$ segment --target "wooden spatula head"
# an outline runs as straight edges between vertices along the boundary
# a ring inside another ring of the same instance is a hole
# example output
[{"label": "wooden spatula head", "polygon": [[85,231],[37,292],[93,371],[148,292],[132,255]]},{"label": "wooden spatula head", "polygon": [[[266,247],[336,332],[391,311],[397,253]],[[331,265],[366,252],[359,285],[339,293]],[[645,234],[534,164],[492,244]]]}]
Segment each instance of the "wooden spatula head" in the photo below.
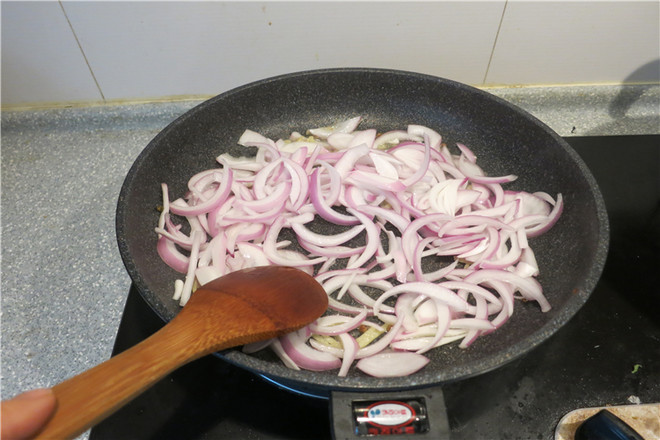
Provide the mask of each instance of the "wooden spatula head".
[{"label": "wooden spatula head", "polygon": [[323,314],[328,304],[327,294],[321,286],[310,276],[296,268],[272,266],[246,269],[231,273],[208,283],[194,292],[188,303],[174,320],[186,320],[203,327],[202,334],[211,339],[208,344],[218,344],[213,351],[229,347],[271,338],[285,334],[307,325]]}]

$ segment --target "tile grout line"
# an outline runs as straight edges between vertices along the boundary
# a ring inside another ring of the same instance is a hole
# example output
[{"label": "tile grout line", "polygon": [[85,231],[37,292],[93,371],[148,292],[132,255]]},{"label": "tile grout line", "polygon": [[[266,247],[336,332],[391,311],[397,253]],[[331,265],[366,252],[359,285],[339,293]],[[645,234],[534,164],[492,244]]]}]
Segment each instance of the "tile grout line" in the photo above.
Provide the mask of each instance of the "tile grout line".
[{"label": "tile grout line", "polygon": [[505,0],[504,6],[502,12],[493,44],[491,52],[483,79],[482,84],[486,84],[486,80],[489,73],[490,68],[496,47],[499,35],[503,21],[506,9],[508,4],[508,0]]},{"label": "tile grout line", "polygon": [[106,99],[99,84],[91,66],[86,56],[81,44],[65,10],[61,0],[58,0],[58,5],[59,3],[61,9],[77,44],[88,68],[94,82],[101,96],[102,101],[106,102]]}]

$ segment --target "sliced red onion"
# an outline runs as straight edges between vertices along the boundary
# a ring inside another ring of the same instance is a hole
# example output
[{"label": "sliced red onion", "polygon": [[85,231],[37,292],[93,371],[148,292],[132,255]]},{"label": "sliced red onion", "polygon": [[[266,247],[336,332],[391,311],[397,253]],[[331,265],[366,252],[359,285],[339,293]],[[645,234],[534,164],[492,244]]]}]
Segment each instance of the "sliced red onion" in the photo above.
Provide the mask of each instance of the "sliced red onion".
[{"label": "sliced red onion", "polygon": [[187,271],[182,292],[179,301],[181,306],[185,306],[191,296],[193,284],[195,280],[195,272],[197,264],[199,252],[199,247],[206,237],[204,232],[199,230],[192,231],[193,243],[189,260],[188,270]]},{"label": "sliced red onion", "polygon": [[389,346],[399,333],[403,322],[403,318],[399,318],[391,327],[388,332],[383,335],[378,339],[376,341],[365,347],[360,348],[358,352],[355,357],[356,359],[360,359],[371,356],[375,354],[379,353],[384,350]]},{"label": "sliced red onion", "polygon": [[232,177],[233,173],[228,167],[222,175],[222,179],[219,183],[218,187],[213,196],[206,200],[193,205],[189,205],[185,203],[176,203],[172,202],[170,205],[170,211],[175,214],[186,216],[194,216],[207,213],[214,209],[227,199],[231,189]]},{"label": "sliced red onion", "polygon": [[451,320],[451,327],[453,328],[473,330],[493,330],[494,326],[486,319],[466,318],[459,318]]},{"label": "sliced red onion", "polygon": [[514,182],[518,177],[514,175],[508,175],[506,176],[491,177],[481,176],[468,176],[468,179],[472,182],[482,184],[500,184]]},{"label": "sliced red onion", "polygon": [[212,266],[205,266],[199,267],[195,270],[195,277],[200,285],[204,285],[211,281],[220,277],[223,275],[223,271],[216,267]]},{"label": "sliced red onion", "polygon": [[412,282],[404,285],[398,285],[387,291],[380,296],[373,307],[375,315],[379,315],[381,305],[387,298],[404,293],[415,293],[439,300],[450,307],[458,311],[466,311],[469,305],[466,301],[462,299],[451,290],[433,283],[416,282]]},{"label": "sliced red onion", "polygon": [[343,349],[343,357],[340,369],[339,368],[338,376],[343,377],[347,376],[348,372],[354,361],[357,353],[359,349],[359,345],[354,337],[347,333],[340,333],[339,336]]},{"label": "sliced red onion", "polygon": [[261,247],[254,245],[250,243],[237,243],[237,247],[238,251],[246,262],[246,267],[253,267],[266,266],[271,264],[268,258]]},{"label": "sliced red onion", "polygon": [[313,371],[322,371],[336,369],[341,367],[341,360],[337,357],[329,353],[318,351],[306,344],[306,340],[299,331],[290,333],[279,338],[279,340],[284,351],[295,364],[301,368]]},{"label": "sliced red onion", "polygon": [[346,267],[350,268],[359,267],[366,263],[376,252],[380,241],[380,232],[377,226],[365,215],[348,207],[348,212],[357,218],[364,224],[367,237],[367,243],[364,251],[360,257],[354,262]]},{"label": "sliced red onion", "polygon": [[331,246],[323,247],[314,245],[303,240],[299,236],[299,243],[301,247],[312,254],[320,255],[331,258],[348,258],[352,256],[362,254],[365,248],[364,246],[354,248],[345,246]]},{"label": "sliced red onion", "polygon": [[413,220],[403,232],[402,237],[402,249],[411,267],[415,263],[414,254],[415,249],[420,239],[418,233],[423,227],[427,227],[434,223],[441,224],[452,218],[445,214],[430,214],[423,217]]},{"label": "sliced red onion", "polygon": [[419,326],[414,316],[412,305],[417,296],[409,293],[403,293],[398,298],[395,307],[395,313],[397,317],[401,317],[403,321],[402,325],[405,332],[413,332],[417,330]]},{"label": "sliced red onion", "polygon": [[374,173],[368,173],[358,170],[350,172],[346,179],[345,178],[346,183],[370,190],[374,189],[380,191],[399,192],[405,190],[406,186],[403,182]]},{"label": "sliced red onion", "polygon": [[278,171],[282,166],[283,161],[281,157],[264,166],[262,169],[255,174],[252,189],[255,198],[263,198],[267,196],[266,188],[268,188],[268,184],[269,180],[273,174],[277,174]]},{"label": "sliced red onion", "polygon": [[363,157],[368,155],[370,151],[370,146],[362,144],[347,150],[339,159],[336,163],[334,167],[339,174],[341,179],[345,179],[354,167],[357,162]]},{"label": "sliced red onion", "polygon": [[426,366],[430,360],[426,357],[420,354],[407,352],[385,352],[361,359],[356,363],[356,367],[367,374],[376,377],[398,377],[411,375]]},{"label": "sliced red onion", "polygon": [[[351,284],[348,288],[348,292],[350,296],[354,298],[357,302],[367,307],[373,307],[375,300],[361,289],[360,285],[356,284]],[[385,313],[394,313],[394,308],[385,305],[380,308]],[[365,285],[369,285],[376,281],[370,280],[369,282],[365,283]],[[379,280],[382,282],[386,282],[387,281]]]},{"label": "sliced red onion", "polygon": [[463,281],[445,281],[437,284],[448,289],[453,290],[463,290],[479,296],[492,303],[501,303],[500,299],[496,297],[493,293],[477,284],[472,283]]},{"label": "sliced red onion", "polygon": [[533,250],[528,247],[522,250],[520,260],[516,266],[515,273],[523,277],[536,277],[539,273],[539,268]]},{"label": "sliced red onion", "polygon": [[362,205],[355,208],[366,215],[379,217],[383,220],[390,223],[396,227],[401,233],[405,230],[410,221],[400,214],[394,211],[390,210],[377,206],[366,205]]},{"label": "sliced red onion", "polygon": [[336,132],[338,133],[333,133],[328,136],[327,140],[330,146],[336,150],[343,150],[348,149],[350,144],[354,137],[354,135],[350,133]]},{"label": "sliced red onion", "polygon": [[357,127],[362,119],[362,117],[358,116],[338,123],[333,126],[316,128],[310,129],[308,131],[311,135],[315,136],[321,139],[326,139],[330,134],[335,133],[349,133],[354,132]]},{"label": "sliced red onion", "polygon": [[472,163],[476,163],[477,158],[476,157],[474,153],[465,145],[461,143],[457,143],[456,145],[461,152],[465,159]]},{"label": "sliced red onion", "polygon": [[430,163],[431,157],[431,151],[432,147],[429,140],[428,136],[425,136],[424,152],[424,156],[419,166],[414,173],[402,181],[403,185],[406,187],[410,187],[418,182],[425,176],[428,171]]},{"label": "sliced red onion", "polygon": [[218,222],[216,221],[218,227],[227,227],[233,224],[246,222],[253,223],[257,222],[267,224],[272,224],[275,219],[280,217],[285,208],[285,205],[275,205],[269,210],[264,212],[258,213],[252,211],[247,208],[242,212],[229,212],[224,216],[222,220]]},{"label": "sliced red onion", "polygon": [[276,241],[283,224],[284,220],[283,218],[278,218],[269,230],[263,245],[264,252],[268,258],[273,264],[285,266],[312,266],[325,261],[325,257],[320,257],[312,259],[308,259],[302,256],[296,259],[290,258],[281,254],[276,245]]},{"label": "sliced red onion", "polygon": [[235,206],[239,208],[256,212],[261,213],[269,211],[276,207],[281,207],[284,203],[291,193],[291,184],[281,183],[274,187],[273,192],[257,200],[245,200],[237,202]]},{"label": "sliced red onion", "polygon": [[421,136],[423,139],[425,136],[429,138],[429,143],[432,149],[439,149],[442,141],[442,137],[439,133],[432,129],[428,127],[420,125],[415,124],[411,124],[407,126],[407,131],[410,135]]},{"label": "sliced red onion", "polygon": [[428,347],[435,348],[457,341],[465,337],[465,332],[462,333],[458,334],[446,335],[434,344],[431,346],[435,338],[430,337],[419,337],[412,339],[401,340],[392,342],[390,346],[393,350],[408,351],[412,351],[417,352],[421,350],[425,350],[424,352],[428,351]]},{"label": "sliced red onion", "polygon": [[321,335],[313,335],[307,342],[315,349],[322,352],[326,352],[331,354],[343,360],[344,356],[344,349],[334,346],[327,345],[327,340],[323,340],[319,341],[318,339]]},{"label": "sliced red onion", "polygon": [[429,324],[436,322],[437,318],[437,309],[435,304],[432,299],[426,298],[416,307],[414,311],[414,315],[420,327],[423,327]]},{"label": "sliced red onion", "polygon": [[362,145],[366,145],[371,149],[373,148],[373,144],[377,134],[377,131],[374,129],[365,129],[367,130],[355,131],[353,133],[353,137],[349,143],[347,147],[351,148]]},{"label": "sliced red onion", "polygon": [[382,134],[377,137],[374,141],[373,149],[388,149],[399,144],[404,141],[414,141],[418,142],[424,139],[420,136],[412,135],[406,131],[402,130],[393,130]]},{"label": "sliced red onion", "polygon": [[550,202],[539,196],[522,191],[515,192],[511,191],[504,191],[504,202],[511,200],[516,200],[520,202],[521,207],[520,214],[521,216],[532,215],[542,215],[547,216],[551,210],[550,206],[555,204],[554,199]]},{"label": "sliced red onion", "polygon": [[284,349],[280,340],[278,339],[272,339],[269,346],[273,351],[280,359],[283,363],[287,367],[297,371],[301,369],[293,359],[288,355]]},{"label": "sliced red onion", "polygon": [[506,270],[487,270],[485,269],[474,272],[465,278],[465,281],[479,284],[485,281],[502,281],[510,284],[517,288],[518,291],[529,300],[533,300],[538,302],[543,312],[549,311],[551,306],[543,295],[541,286],[532,278],[525,278]]},{"label": "sliced red onion", "polygon": [[434,336],[428,340],[426,344],[415,351],[419,354],[424,353],[433,348],[443,339],[454,322],[451,318],[452,317],[450,309],[447,305],[436,299],[432,299],[427,301],[435,306],[436,314],[436,332]]},{"label": "sliced red onion", "polygon": [[306,228],[302,223],[294,223],[291,227],[298,235],[300,239],[304,241],[320,247],[333,246],[337,246],[343,244],[357,236],[365,229],[364,225],[355,226],[343,232],[332,235],[326,235],[315,233]]},{"label": "sliced red onion", "polygon": [[159,255],[164,262],[173,269],[181,273],[186,273],[189,265],[189,258],[178,251],[174,242],[161,235],[158,240],[157,249]]},{"label": "sliced red onion", "polygon": [[271,140],[260,134],[251,130],[246,129],[238,140],[237,144],[244,146],[259,146],[263,144],[270,145],[274,148],[276,144]]},{"label": "sliced red onion", "polygon": [[[238,141],[242,145],[258,148],[255,158],[234,158],[224,153],[216,158],[221,168],[201,171],[190,178],[186,196],[170,202],[167,185],[163,183],[163,208],[158,220],[158,252],[164,262],[187,276],[175,282],[175,298],[185,304],[195,280],[201,285],[231,270],[270,264],[294,266],[316,277],[329,294],[329,308],[342,314],[324,317],[307,329],[247,350],[269,346],[290,368],[338,369],[341,376],[347,375],[355,358],[368,365],[366,358],[395,349],[423,352],[458,339],[465,349],[479,337],[501,327],[513,314],[515,297],[537,302],[543,312],[551,308],[536,278],[540,271],[529,239],[548,231],[558,220],[564,207],[561,193],[555,199],[547,193],[503,190],[503,186],[517,178],[513,175],[489,176],[477,161],[477,154],[463,144],[456,144],[460,154],[452,154],[437,131],[417,124],[378,135],[375,129],[357,130],[360,116],[327,127],[308,130],[310,138],[293,131],[287,139],[273,140],[247,129]],[[335,224],[349,226],[341,232],[320,235],[306,224],[318,217]],[[303,251],[286,248],[292,243],[278,238],[283,229],[294,235]],[[437,259],[438,269],[424,274],[422,259]],[[308,343],[309,328],[320,338],[335,338],[330,347],[312,338]],[[183,228],[172,221],[170,215],[180,215],[191,227]],[[363,246],[350,246],[360,234],[367,240]],[[370,338],[354,338],[367,327]],[[384,303],[396,296],[395,307]],[[346,292],[357,305],[344,300]],[[358,349],[357,340],[366,345]]]},{"label": "sliced red onion", "polygon": [[367,315],[366,309],[357,315],[351,318],[344,316],[327,316],[319,318],[315,323],[310,324],[309,328],[312,332],[312,333],[324,335],[338,335],[352,331],[364,322]]},{"label": "sliced red onion", "polygon": [[284,164],[291,176],[292,181],[292,185],[290,198],[292,205],[292,210],[297,210],[304,204],[308,197],[309,187],[309,180],[306,171],[298,164],[291,160],[285,160]]},{"label": "sliced red onion", "polygon": [[546,232],[551,229],[558,220],[560,216],[563,211],[563,201],[562,194],[558,194],[556,203],[552,210],[549,214],[547,219],[548,220],[537,226],[526,229],[527,237],[535,237],[540,235]]},{"label": "sliced red onion", "polygon": [[[313,205],[321,217],[330,222],[341,225],[352,225],[359,224],[359,220],[353,216],[350,216],[342,214],[333,210],[328,202],[324,198],[321,192],[320,182],[317,168],[312,173],[310,180],[310,198]],[[336,185],[339,186],[339,177],[337,173],[337,178]]]},{"label": "sliced red onion", "polygon": [[368,155],[373,163],[373,168],[369,167],[365,167],[362,169],[366,169],[376,173],[381,176],[397,180],[400,178],[398,169],[401,165],[400,161],[399,161],[391,155],[384,152],[376,151],[372,150]]},{"label": "sliced red onion", "polygon": [[503,254],[498,258],[483,260],[478,263],[479,267],[485,269],[505,269],[516,264],[519,261],[522,251],[518,243],[517,234],[507,234],[510,243],[510,247],[507,251],[505,246],[506,238],[501,241],[501,249]]}]

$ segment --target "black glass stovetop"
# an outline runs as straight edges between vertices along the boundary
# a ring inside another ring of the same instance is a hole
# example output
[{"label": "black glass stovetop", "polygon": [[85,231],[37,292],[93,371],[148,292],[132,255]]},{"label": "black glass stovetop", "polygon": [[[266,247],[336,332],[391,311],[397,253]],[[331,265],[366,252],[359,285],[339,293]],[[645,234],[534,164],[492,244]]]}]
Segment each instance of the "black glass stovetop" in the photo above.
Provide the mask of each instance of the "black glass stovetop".
[{"label": "black glass stovetop", "polygon": [[[443,387],[452,439],[553,439],[556,425],[563,415],[577,408],[660,402],[660,135],[641,136],[571,137],[565,138],[582,157],[594,175],[602,191],[609,214],[611,233],[609,254],[603,275],[588,301],[575,317],[550,338],[528,354],[496,370]],[[168,376],[91,431],[89,439],[331,439],[329,401],[298,395],[280,388],[213,355],[193,362]],[[144,339],[164,325],[131,287],[118,333],[113,355]]]}]

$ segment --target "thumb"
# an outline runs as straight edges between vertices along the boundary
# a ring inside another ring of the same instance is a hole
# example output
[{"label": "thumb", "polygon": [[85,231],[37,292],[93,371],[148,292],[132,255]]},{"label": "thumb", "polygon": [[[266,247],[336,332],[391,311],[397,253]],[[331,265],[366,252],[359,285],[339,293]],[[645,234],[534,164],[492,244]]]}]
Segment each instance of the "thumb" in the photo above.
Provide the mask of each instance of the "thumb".
[{"label": "thumb", "polygon": [[21,394],[11,399],[1,403],[1,418],[0,423],[1,432],[0,437],[4,440],[13,440],[26,439],[35,435],[43,426],[48,420],[54,411],[56,406],[56,399],[52,389],[36,389]]}]

